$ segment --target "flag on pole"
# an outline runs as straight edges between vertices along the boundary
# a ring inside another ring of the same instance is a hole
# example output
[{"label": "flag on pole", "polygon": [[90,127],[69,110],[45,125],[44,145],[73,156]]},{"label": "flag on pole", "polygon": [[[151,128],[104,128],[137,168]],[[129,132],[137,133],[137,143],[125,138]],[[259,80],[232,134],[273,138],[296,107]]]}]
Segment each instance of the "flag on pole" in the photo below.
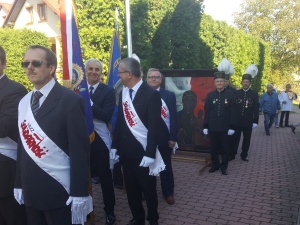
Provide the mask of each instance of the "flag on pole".
[{"label": "flag on pole", "polygon": [[115,108],[114,113],[111,120],[112,128],[112,130],[114,130],[116,122],[117,113],[118,109],[118,102],[119,94],[123,87],[120,79],[118,75],[118,70],[121,58],[118,33],[119,32],[115,31],[113,36],[111,48],[110,64],[109,69],[108,86],[115,88],[116,98],[117,99]]},{"label": "flag on pole", "polygon": [[77,26],[76,15],[76,6],[73,0],[60,0],[60,10],[61,32],[62,42],[63,64],[63,77],[64,85],[74,91],[81,95],[84,99],[85,103],[85,114],[88,127],[88,131],[90,136],[90,141],[94,140],[94,128],[92,112],[86,77],[82,56]]}]

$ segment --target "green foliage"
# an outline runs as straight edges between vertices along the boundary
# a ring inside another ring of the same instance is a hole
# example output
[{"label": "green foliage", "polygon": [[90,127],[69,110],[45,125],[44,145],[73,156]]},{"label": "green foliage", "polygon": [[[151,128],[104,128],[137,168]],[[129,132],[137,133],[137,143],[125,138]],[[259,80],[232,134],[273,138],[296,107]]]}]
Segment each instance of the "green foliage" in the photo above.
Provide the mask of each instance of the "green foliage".
[{"label": "green foliage", "polygon": [[275,76],[280,74],[281,75],[274,80],[282,80],[282,78],[289,75],[290,77],[285,77],[288,81],[291,77],[292,73],[296,71],[300,63],[300,18],[300,0],[271,0],[267,1],[255,0],[248,0],[242,5],[242,9],[235,17],[235,23],[242,29],[270,43],[272,60],[272,72]]},{"label": "green foliage", "polygon": [[14,80],[24,85],[28,90],[32,90],[33,85],[30,82],[26,76],[24,71],[22,67],[21,68],[21,63],[23,60],[24,55],[26,51],[30,45],[40,45],[50,47],[50,43],[48,38],[43,33],[34,31],[27,29],[20,29],[14,30],[11,28],[0,28],[0,46],[2,46],[6,52],[7,62],[5,73],[9,77]]},{"label": "green foliage", "polygon": [[103,62],[103,73],[107,74],[109,65],[111,45],[112,41],[113,34],[115,29],[115,19],[116,21],[115,10],[117,6],[119,13],[120,37],[122,37],[124,31],[123,27],[124,15],[125,12],[124,7],[124,2],[120,0],[110,1],[112,0],[77,0],[76,3],[77,7],[77,11],[78,27],[82,52],[83,62],[90,58],[95,58]]}]

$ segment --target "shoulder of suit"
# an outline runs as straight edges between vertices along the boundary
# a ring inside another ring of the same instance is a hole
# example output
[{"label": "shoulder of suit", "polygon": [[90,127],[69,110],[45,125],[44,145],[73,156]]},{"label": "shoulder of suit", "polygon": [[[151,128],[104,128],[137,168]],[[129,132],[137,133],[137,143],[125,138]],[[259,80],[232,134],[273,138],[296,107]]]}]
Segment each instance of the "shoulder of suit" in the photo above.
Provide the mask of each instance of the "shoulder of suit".
[{"label": "shoulder of suit", "polygon": [[56,83],[51,91],[54,89],[56,89],[53,91],[61,91],[63,97],[71,99],[71,98],[76,99],[82,99],[82,96],[80,94],[73,91],[63,86],[58,83]]}]

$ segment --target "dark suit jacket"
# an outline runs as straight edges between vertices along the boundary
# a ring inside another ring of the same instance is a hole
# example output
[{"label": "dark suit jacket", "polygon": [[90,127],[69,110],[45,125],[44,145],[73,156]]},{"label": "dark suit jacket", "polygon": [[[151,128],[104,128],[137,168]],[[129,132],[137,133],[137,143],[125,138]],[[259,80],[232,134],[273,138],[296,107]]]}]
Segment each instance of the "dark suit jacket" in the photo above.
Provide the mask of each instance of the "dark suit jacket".
[{"label": "dark suit jacket", "polygon": [[165,123],[161,117],[161,122],[159,125],[159,129],[158,146],[160,147],[164,147],[168,146],[168,142],[169,140],[173,141],[177,141],[178,127],[177,117],[176,98],[174,93],[170,91],[160,88],[159,92],[162,98],[166,104],[169,110],[170,114],[170,133]]},{"label": "dark suit jacket", "polygon": [[[16,82],[11,80],[5,75],[0,81],[0,138],[8,137],[17,142],[18,140],[18,127],[17,123],[18,119],[18,105],[20,100],[27,92],[24,86]],[[13,191],[15,176],[15,160],[1,154],[0,155],[0,198],[3,197],[13,196]]]},{"label": "dark suit jacket", "polygon": [[98,87],[95,90],[91,97],[91,99],[93,102],[92,110],[94,118],[98,119],[107,123],[110,121],[115,109],[116,101],[115,93],[114,89],[104,84],[100,83],[99,83]]},{"label": "dark suit jacket", "polygon": [[161,100],[159,92],[151,88],[147,83],[143,82],[143,83],[138,90],[133,100],[133,104],[138,115],[144,125],[148,130],[146,151],[145,152],[142,146],[132,134],[127,125],[124,117],[124,113],[122,103],[122,91],[120,94],[118,115],[112,144],[112,148],[117,149],[122,161],[123,157],[130,159],[142,159],[143,155],[151,158],[155,158],[156,148],[158,143],[159,123],[161,119]]},{"label": "dark suit jacket", "polygon": [[[56,83],[36,114],[35,118],[41,128],[51,140],[55,142],[70,158],[70,196],[81,197],[88,196],[88,184],[89,152],[90,148],[89,137],[84,112],[84,102],[81,96]],[[63,186],[39,167],[30,157],[24,149],[21,140],[18,145],[17,174],[15,187],[23,189],[24,200],[26,206],[30,206],[36,209],[43,210],[55,209],[66,206],[66,201],[69,196]]]}]

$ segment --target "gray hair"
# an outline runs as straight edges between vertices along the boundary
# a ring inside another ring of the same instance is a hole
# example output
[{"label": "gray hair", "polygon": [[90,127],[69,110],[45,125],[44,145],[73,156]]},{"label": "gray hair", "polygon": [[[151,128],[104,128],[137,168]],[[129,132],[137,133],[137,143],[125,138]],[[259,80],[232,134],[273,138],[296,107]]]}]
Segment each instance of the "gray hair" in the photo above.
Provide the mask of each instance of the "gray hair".
[{"label": "gray hair", "polygon": [[103,66],[101,61],[94,58],[91,58],[89,59],[85,62],[85,69],[87,69],[87,65],[90,63],[98,63],[100,66],[101,73],[103,70]]},{"label": "gray hair", "polygon": [[267,88],[270,87],[274,88],[274,87],[272,83],[268,83],[266,86]]},{"label": "gray hair", "polygon": [[120,65],[122,62],[124,65],[124,70],[128,72],[131,72],[134,77],[141,77],[141,67],[139,62],[137,62],[139,61],[133,58],[129,57],[127,58],[125,58],[120,61]]},{"label": "gray hair", "polygon": [[164,77],[162,73],[161,73],[159,69],[154,68],[150,68],[147,73],[147,77],[150,72],[155,72],[153,71],[157,72],[158,72],[158,73],[163,80]]}]

